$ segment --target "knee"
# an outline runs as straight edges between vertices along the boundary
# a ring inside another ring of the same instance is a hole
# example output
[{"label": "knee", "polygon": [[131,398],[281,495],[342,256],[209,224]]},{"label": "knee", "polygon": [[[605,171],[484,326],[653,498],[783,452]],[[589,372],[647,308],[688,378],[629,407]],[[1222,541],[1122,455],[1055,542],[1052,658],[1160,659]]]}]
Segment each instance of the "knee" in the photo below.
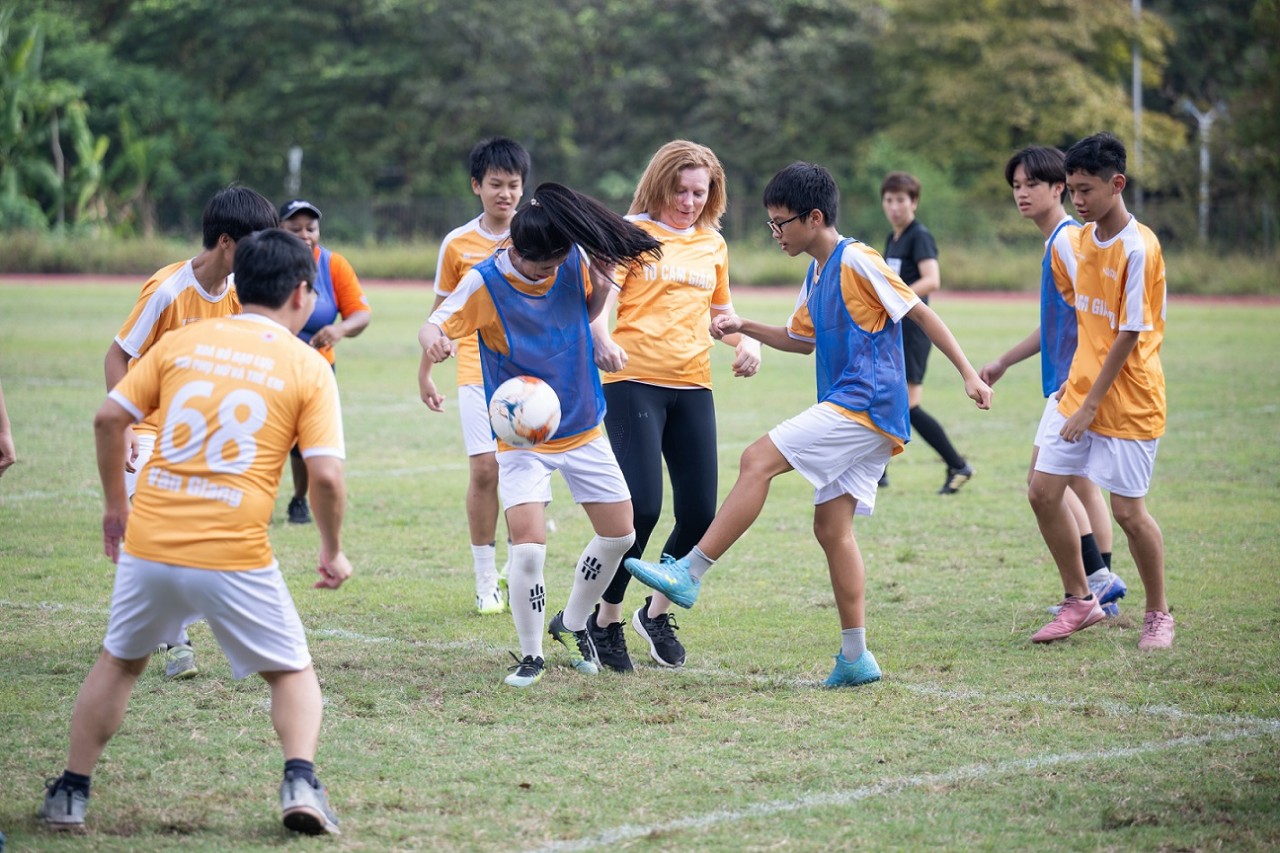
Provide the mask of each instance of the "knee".
[{"label": "knee", "polygon": [[1128,531],[1142,524],[1147,517],[1144,503],[1139,500],[1118,499],[1113,496],[1112,505],[1112,513],[1115,520],[1124,530]]},{"label": "knee", "polygon": [[475,488],[486,491],[496,490],[498,480],[498,467],[493,454],[485,454],[471,457],[470,478],[472,483]]}]

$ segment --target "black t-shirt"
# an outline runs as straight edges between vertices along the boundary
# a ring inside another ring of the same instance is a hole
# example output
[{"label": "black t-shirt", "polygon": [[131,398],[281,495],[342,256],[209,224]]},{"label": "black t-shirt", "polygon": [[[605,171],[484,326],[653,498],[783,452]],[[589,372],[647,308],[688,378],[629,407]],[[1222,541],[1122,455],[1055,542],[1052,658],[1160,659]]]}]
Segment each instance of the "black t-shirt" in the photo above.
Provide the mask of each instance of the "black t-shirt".
[{"label": "black t-shirt", "polygon": [[[905,284],[909,286],[920,280],[919,261],[938,258],[938,252],[936,243],[931,233],[917,220],[913,220],[899,238],[895,241],[892,230],[887,236],[884,257],[889,266],[897,272]],[[922,301],[928,303],[928,298],[923,296]]]}]

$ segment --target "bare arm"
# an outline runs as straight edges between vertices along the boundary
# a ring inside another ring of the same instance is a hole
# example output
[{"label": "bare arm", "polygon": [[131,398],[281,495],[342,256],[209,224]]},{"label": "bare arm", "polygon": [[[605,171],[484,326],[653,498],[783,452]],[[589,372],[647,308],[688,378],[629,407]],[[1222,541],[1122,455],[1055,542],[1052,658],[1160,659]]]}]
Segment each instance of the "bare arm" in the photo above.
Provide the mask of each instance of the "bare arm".
[{"label": "bare arm", "polygon": [[992,390],[980,377],[963,352],[958,342],[945,324],[930,307],[921,302],[913,306],[907,314],[926,334],[934,345],[950,360],[964,380],[965,392],[977,405],[980,409],[989,409],[991,404]]},{"label": "bare arm", "polygon": [[1124,364],[1138,343],[1140,332],[1121,330],[1117,335],[1093,383],[1077,411],[1068,418],[1059,434],[1069,443],[1079,440],[1091,425],[1097,413],[1098,407],[1109,391]]},{"label": "bare arm", "polygon": [[937,258],[921,259],[917,265],[921,277],[909,287],[920,297],[924,298],[941,289],[940,266]]},{"label": "bare arm", "polygon": [[133,422],[133,415],[113,400],[106,399],[96,414],[94,420],[94,428],[97,462],[104,495],[103,534],[104,553],[114,562],[118,561],[120,548],[125,532],[130,508],[125,486],[124,471],[119,462],[125,452],[126,440],[125,431]]},{"label": "bare arm", "polygon": [[771,326],[741,317],[734,314],[721,314],[714,317],[711,322],[711,333],[714,338],[721,339],[727,334],[742,333],[757,341],[780,351],[807,354],[814,350],[814,342],[795,339],[790,336],[785,326]]},{"label": "bare arm", "polygon": [[[107,392],[110,392],[126,374],[132,357],[113,339],[104,358],[104,372]],[[132,428],[132,420],[124,429],[125,446],[121,456],[124,461],[124,469],[130,473],[135,471],[135,465],[139,452],[138,440]]]},{"label": "bare arm", "polygon": [[994,385],[1004,374],[1008,368],[1040,352],[1040,328],[1038,327],[1025,338],[997,359],[983,366],[979,372],[981,379],[989,385]]},{"label": "bare arm", "polygon": [[362,333],[369,324],[371,317],[371,311],[356,311],[336,322],[320,329],[311,337],[311,346],[318,348],[332,346],[345,337],[355,337]]},{"label": "bare arm", "polygon": [[[760,342],[748,335],[738,332],[731,332],[721,336],[720,341],[735,348],[735,359],[733,365],[733,372],[735,376],[748,377],[755,375],[758,371],[761,363],[761,351]],[[713,307],[711,311],[713,320],[719,316],[732,314],[731,310]]]},{"label": "bare arm", "polygon": [[591,282],[591,292],[587,299],[588,317],[589,321],[595,321],[604,311],[610,295],[613,291],[613,277],[615,270],[615,265],[602,263],[593,259],[588,269]]},{"label": "bare arm", "polygon": [[12,436],[11,426],[6,407],[2,388],[0,388],[0,476],[16,462],[16,451]]},{"label": "bare arm", "polygon": [[617,305],[619,294],[616,288],[610,286],[604,305],[600,313],[591,321],[590,326],[595,353],[595,363],[598,368],[607,372],[618,372],[626,366],[628,359],[625,350],[613,340],[609,328],[609,322]]},{"label": "bare arm", "polygon": [[309,482],[309,498],[316,524],[321,537],[321,548],[317,570],[322,578],[313,585],[317,588],[337,589],[352,575],[352,567],[342,549],[341,530],[345,509],[345,487],[343,463],[341,459],[331,456],[318,456],[305,459]]}]

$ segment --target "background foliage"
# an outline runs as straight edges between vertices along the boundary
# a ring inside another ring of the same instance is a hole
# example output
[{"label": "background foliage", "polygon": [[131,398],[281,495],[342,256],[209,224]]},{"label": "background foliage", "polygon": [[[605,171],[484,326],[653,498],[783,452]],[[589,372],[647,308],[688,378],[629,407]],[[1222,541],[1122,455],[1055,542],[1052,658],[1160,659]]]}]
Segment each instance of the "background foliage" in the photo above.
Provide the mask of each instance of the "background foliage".
[{"label": "background foliage", "polygon": [[1028,143],[1066,144],[1104,127],[1132,142],[1131,55],[1141,45],[1144,101],[1142,161],[1133,170],[1166,242],[1194,241],[1199,165],[1195,123],[1182,103],[1221,110],[1212,137],[1213,238],[1219,244],[1271,249],[1280,166],[1276,148],[1280,5],[1274,0],[1149,0],[1138,23],[1127,0],[1074,3],[1067,0],[732,0],[550,0],[535,7],[513,1],[315,0],[305,5],[241,0],[0,0],[0,233],[16,229],[103,230],[116,234],[191,233],[207,195],[230,181],[242,181],[277,199],[286,195],[288,149],[303,149],[300,191],[324,207],[329,236],[360,240],[439,235],[472,212],[464,157],[477,138],[501,132],[519,138],[534,154],[536,180],[557,179],[623,205],[653,148],[673,137],[691,137],[714,147],[729,171],[733,204],[725,229],[731,238],[754,231],[757,192],[778,167],[796,158],[823,162],[842,180],[851,230],[884,230],[874,200],[884,170],[908,167],[926,178],[922,217],[950,240],[991,240],[1027,230],[1008,209],[1001,167],[1010,152]]}]

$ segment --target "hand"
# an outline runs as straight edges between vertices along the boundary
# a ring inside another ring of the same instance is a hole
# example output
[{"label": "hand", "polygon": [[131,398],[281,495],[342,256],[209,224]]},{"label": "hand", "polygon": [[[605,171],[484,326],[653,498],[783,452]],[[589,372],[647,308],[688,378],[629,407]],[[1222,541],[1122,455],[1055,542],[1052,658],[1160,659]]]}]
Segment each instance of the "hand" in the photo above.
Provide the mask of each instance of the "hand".
[{"label": "hand", "polygon": [[451,340],[446,337],[441,336],[434,340],[429,348],[425,350],[427,356],[434,363],[439,363],[444,361],[456,354],[456,344]]},{"label": "hand", "polygon": [[1060,432],[1060,436],[1066,441],[1070,443],[1078,441],[1090,427],[1096,416],[1096,407],[1084,402],[1079,409],[1067,419]]},{"label": "hand", "polygon": [[322,328],[313,335],[310,342],[313,347],[318,349],[332,346],[345,335],[344,331],[339,323],[334,323]]},{"label": "hand", "polygon": [[759,342],[743,335],[735,349],[736,356],[733,365],[733,374],[738,377],[748,377],[756,375],[761,364],[761,351]]},{"label": "hand", "polygon": [[321,589],[337,589],[351,576],[353,569],[344,553],[340,551],[330,557],[325,554],[322,549],[317,567],[317,571],[322,578],[314,584],[314,588]]},{"label": "hand", "polygon": [[129,511],[127,507],[118,511],[109,510],[104,512],[102,524],[104,554],[114,563],[118,563],[121,544],[125,535]]},{"label": "hand", "polygon": [[420,395],[422,400],[428,407],[432,411],[439,412],[443,411],[444,396],[438,392],[436,385],[432,379],[428,378],[420,381]]},{"label": "hand", "polygon": [[135,432],[131,426],[127,426],[124,433],[127,450],[124,468],[129,473],[136,473],[136,463],[140,452],[138,439]]},{"label": "hand", "polygon": [[0,434],[0,477],[10,467],[16,462],[16,450],[11,433],[4,432]]},{"label": "hand", "polygon": [[979,376],[982,381],[992,386],[1005,374],[1007,367],[998,360],[985,364],[979,372]]},{"label": "hand", "polygon": [[965,382],[965,392],[970,398],[975,401],[979,409],[984,410],[989,410],[992,402],[993,392],[989,385],[976,375]]},{"label": "hand", "polygon": [[595,342],[595,363],[598,368],[609,373],[614,373],[623,369],[629,360],[624,349],[615,343],[609,335],[605,334],[599,336]]},{"label": "hand", "polygon": [[722,339],[725,335],[740,331],[744,321],[736,314],[727,313],[717,315],[712,318],[710,325],[710,332],[713,338],[717,340]]}]

